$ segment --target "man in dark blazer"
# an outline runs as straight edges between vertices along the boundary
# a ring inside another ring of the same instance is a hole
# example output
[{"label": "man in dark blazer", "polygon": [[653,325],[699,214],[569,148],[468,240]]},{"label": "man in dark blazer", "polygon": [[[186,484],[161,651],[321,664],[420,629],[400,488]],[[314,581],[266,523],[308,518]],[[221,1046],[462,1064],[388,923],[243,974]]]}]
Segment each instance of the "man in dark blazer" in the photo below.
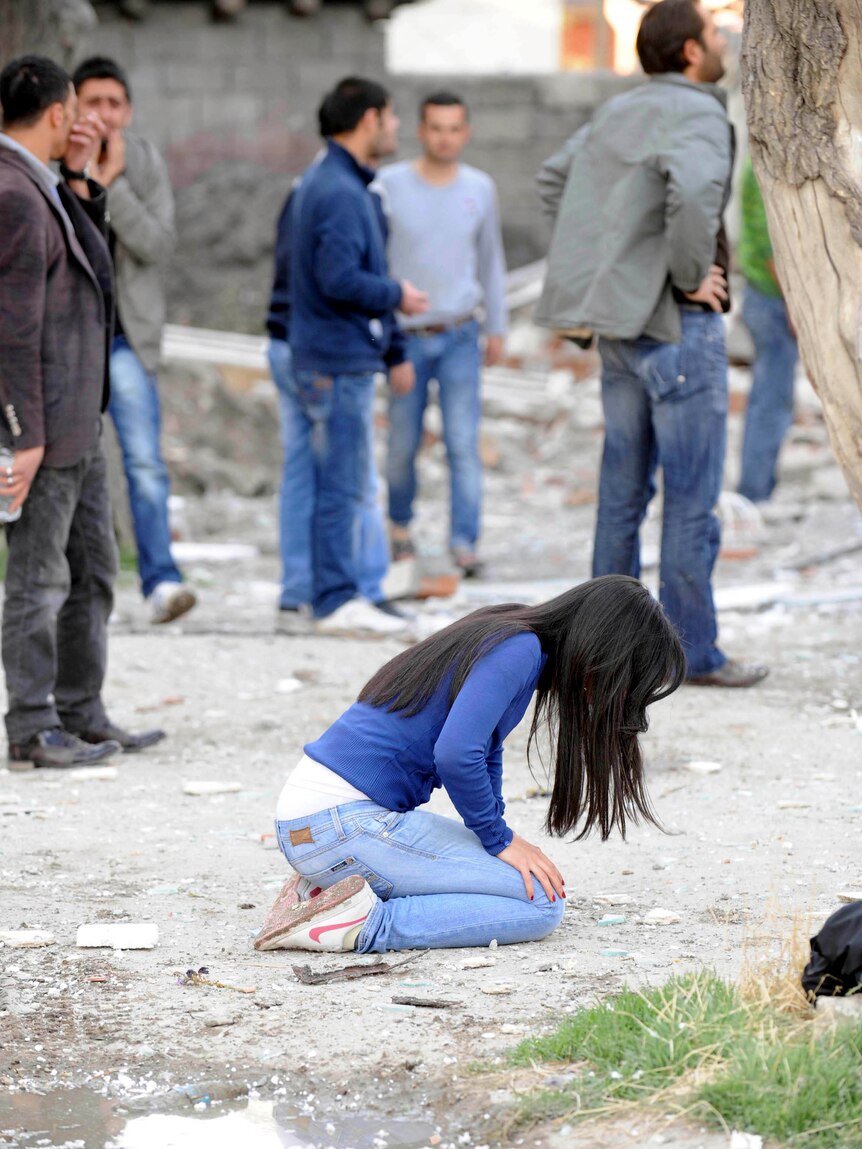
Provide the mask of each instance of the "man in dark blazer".
[{"label": "man in dark blazer", "polygon": [[[113,313],[111,260],[104,236],[104,190],[87,178],[86,167],[100,145],[100,125],[93,119],[76,122],[77,99],[68,74],[47,58],[29,55],[12,60],[0,74],[3,131],[0,135],[0,443],[15,453],[0,474],[0,493],[12,497],[11,514],[21,507],[21,518],[6,525],[8,552],[2,631],[2,654],[8,697],[9,768],[64,767],[101,760],[121,750],[138,750],[164,736],[158,730],[135,736],[112,725],[100,700],[106,665],[106,638],[117,566],[101,440],[101,419],[109,394],[107,364]],[[48,165],[62,159],[60,180]]]}]

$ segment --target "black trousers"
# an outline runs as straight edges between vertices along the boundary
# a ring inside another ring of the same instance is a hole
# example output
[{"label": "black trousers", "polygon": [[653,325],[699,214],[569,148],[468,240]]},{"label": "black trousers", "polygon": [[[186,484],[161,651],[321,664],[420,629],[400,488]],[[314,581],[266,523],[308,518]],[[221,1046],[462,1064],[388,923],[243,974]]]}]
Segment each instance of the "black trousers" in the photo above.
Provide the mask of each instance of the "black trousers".
[{"label": "black trousers", "polygon": [[107,623],[113,607],[113,587],[118,568],[117,548],[113,532],[104,455],[100,442],[79,463],[67,468],[42,467],[38,471],[18,521],[6,526],[8,549],[2,629],[2,655],[8,698],[6,726],[9,743],[23,744],[46,728],[62,726],[72,733],[102,727],[107,719],[101,698],[107,655]]}]

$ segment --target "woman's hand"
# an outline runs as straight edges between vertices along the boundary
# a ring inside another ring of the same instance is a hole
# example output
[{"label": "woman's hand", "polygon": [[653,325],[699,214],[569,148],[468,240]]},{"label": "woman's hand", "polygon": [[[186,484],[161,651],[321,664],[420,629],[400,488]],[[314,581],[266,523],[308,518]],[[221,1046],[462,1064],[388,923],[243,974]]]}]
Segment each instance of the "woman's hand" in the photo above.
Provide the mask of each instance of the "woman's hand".
[{"label": "woman's hand", "polygon": [[533,901],[534,893],[533,874],[538,879],[550,901],[556,901],[556,894],[565,899],[564,879],[555,865],[543,852],[540,848],[515,835],[509,845],[496,856],[520,872],[529,898]]}]

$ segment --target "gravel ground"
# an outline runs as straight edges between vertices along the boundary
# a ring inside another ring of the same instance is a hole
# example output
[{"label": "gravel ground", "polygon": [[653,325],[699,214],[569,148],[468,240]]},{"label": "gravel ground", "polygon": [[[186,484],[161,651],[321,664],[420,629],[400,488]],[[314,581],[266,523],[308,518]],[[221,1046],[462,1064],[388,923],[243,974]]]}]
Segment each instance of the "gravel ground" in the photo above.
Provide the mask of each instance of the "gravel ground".
[{"label": "gravel ground", "polygon": [[[788,454],[784,481],[763,527],[730,505],[726,538],[739,557],[722,559],[717,576],[722,643],[730,653],[769,662],[770,678],[750,692],[685,688],[656,707],[646,742],[651,795],[668,832],[635,827],[627,840],[545,843],[566,877],[570,895],[562,927],[542,943],[481,951],[430,951],[390,974],[325,987],[299,984],[288,953],[254,954],[250,942],[288,870],[271,837],[275,797],[302,747],[350,703],[365,680],[400,644],[283,636],[274,630],[274,509],[270,502],[214,497],[184,508],[192,537],[254,544],[246,559],[220,564],[189,562],[202,602],[185,624],[153,631],[129,575],[120,587],[106,694],[113,720],[136,729],[162,725],[169,739],[146,754],[117,760],[117,776],[102,781],[49,772],[0,773],[0,930],[45,929],[56,939],[52,946],[0,949],[0,1145],[193,1145],[191,1132],[174,1142],[152,1122],[173,1120],[201,1094],[218,1103],[200,1116],[228,1121],[231,1100],[251,1085],[256,1108],[224,1143],[255,1145],[656,1144],[655,1136],[622,1125],[598,1135],[536,1131],[500,1141],[499,1128],[520,1092],[534,1088],[543,1074],[511,1075],[502,1059],[513,1044],[626,983],[656,984],[672,974],[709,967],[732,977],[746,960],[774,959],[794,924],[811,933],[845,891],[862,889],[858,844],[862,818],[862,563],[859,552],[822,562],[823,551],[860,540],[860,520],[829,457],[815,405],[809,399]],[[594,509],[590,497],[599,446],[593,382],[586,381],[574,409],[494,415],[487,429],[498,463],[488,474],[487,579],[465,586],[454,601],[419,607],[424,628],[487,601],[542,597],[586,576]],[[526,766],[524,726],[507,743],[504,784],[510,823],[527,838],[541,841],[546,804]],[[145,952],[75,948],[80,923],[155,923],[160,944]],[[429,566],[442,562],[442,465],[436,445],[429,451],[419,533]],[[673,1127],[660,1135],[682,1149],[726,1145],[696,1130]],[[235,784],[234,792],[201,797],[183,793],[194,780]],[[178,974],[202,967],[225,988],[178,984]],[[446,1010],[396,1005],[398,995],[447,999]],[[339,956],[299,956],[317,972],[345,964]],[[679,916],[671,925],[648,925],[646,915],[658,907]],[[217,1122],[200,1120],[209,1148],[220,1145]],[[488,1078],[470,1071],[476,1061],[493,1072]],[[281,1138],[270,1141],[274,1107]],[[452,811],[439,794],[430,808]],[[625,920],[601,926],[608,913]]]}]

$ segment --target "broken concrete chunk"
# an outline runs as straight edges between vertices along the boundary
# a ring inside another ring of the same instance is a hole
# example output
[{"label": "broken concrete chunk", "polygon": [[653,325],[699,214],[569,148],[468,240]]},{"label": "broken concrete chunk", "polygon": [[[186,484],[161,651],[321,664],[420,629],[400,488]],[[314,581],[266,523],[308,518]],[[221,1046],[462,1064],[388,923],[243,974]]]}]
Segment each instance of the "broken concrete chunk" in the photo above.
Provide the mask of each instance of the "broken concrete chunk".
[{"label": "broken concrete chunk", "polygon": [[116,950],[139,949],[153,949],[158,943],[159,934],[157,925],[145,923],[96,923],[79,925],[76,937],[76,946],[80,948],[89,948],[108,947]]},{"label": "broken concrete chunk", "polygon": [[506,983],[495,983],[490,985],[480,987],[481,991],[487,995],[498,996],[509,995],[514,992],[514,986]]},{"label": "broken concrete chunk", "polygon": [[55,944],[56,939],[50,931],[31,929],[0,931],[0,944],[13,948],[37,948]]},{"label": "broken concrete chunk", "polygon": [[644,924],[653,925],[668,925],[677,923],[681,921],[681,916],[675,912],[660,907],[656,907],[645,915],[643,920]]},{"label": "broken concrete chunk", "polygon": [[230,1026],[236,1024],[237,1018],[235,1014],[228,1012],[221,1012],[216,1011],[206,1014],[202,1018],[203,1023],[206,1028],[216,1028]]},{"label": "broken concrete chunk", "polygon": [[239,783],[214,781],[191,781],[183,783],[183,793],[192,796],[205,796],[240,792],[242,787]]}]

